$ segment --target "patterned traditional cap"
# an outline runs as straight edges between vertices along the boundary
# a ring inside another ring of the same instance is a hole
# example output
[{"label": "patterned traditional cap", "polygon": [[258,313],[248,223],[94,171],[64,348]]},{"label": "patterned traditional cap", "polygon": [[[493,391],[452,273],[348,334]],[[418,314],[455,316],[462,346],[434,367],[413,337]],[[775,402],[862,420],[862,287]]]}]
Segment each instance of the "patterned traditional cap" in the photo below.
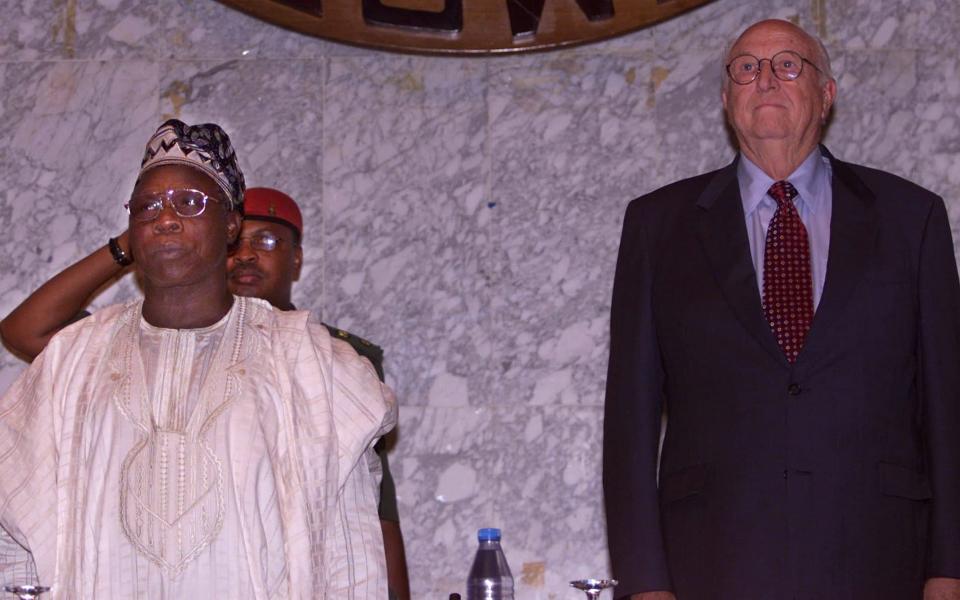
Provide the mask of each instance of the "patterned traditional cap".
[{"label": "patterned traditional cap", "polygon": [[296,240],[298,244],[302,237],[303,223],[302,216],[297,204],[291,197],[284,193],[271,188],[258,187],[246,190],[244,198],[244,219],[260,220],[279,223],[291,227],[297,235]]},{"label": "patterned traditional cap", "polygon": [[245,186],[244,177],[238,165],[235,153],[228,136],[220,126],[210,123],[190,126],[177,119],[170,119],[160,126],[147,144],[140,171],[141,175],[150,169],[167,164],[182,164],[198,169],[213,179],[224,192],[231,203],[231,208],[242,211]]}]

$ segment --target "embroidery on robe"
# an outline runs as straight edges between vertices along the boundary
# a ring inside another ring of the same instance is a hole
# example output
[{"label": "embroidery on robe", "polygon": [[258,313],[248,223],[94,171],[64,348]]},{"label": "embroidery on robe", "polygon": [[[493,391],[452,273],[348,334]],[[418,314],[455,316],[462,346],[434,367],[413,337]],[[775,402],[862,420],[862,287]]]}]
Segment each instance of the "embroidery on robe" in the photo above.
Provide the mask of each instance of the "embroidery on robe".
[{"label": "embroidery on robe", "polygon": [[173,354],[161,361],[161,367],[170,366],[171,373],[158,373],[152,390],[148,390],[140,352],[140,304],[134,306],[135,313],[127,320],[126,329],[118,338],[123,340],[121,378],[114,397],[117,408],[138,431],[138,441],[125,457],[120,473],[120,520],[125,535],[137,551],[173,576],[180,572],[216,539],[223,526],[225,512],[224,465],[207,439],[209,431],[239,393],[240,383],[232,367],[238,363],[246,317],[246,300],[240,297],[227,319],[200,388],[199,397],[190,411],[184,406],[189,387],[192,352],[191,338],[182,343],[178,337],[173,343]]}]

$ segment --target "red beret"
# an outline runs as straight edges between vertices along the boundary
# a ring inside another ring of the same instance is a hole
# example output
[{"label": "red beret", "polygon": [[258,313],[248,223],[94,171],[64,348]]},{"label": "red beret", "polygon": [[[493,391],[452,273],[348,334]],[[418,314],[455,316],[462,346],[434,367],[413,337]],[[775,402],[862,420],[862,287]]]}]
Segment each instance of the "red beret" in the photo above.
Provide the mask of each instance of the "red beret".
[{"label": "red beret", "polygon": [[261,220],[280,223],[293,228],[296,232],[299,240],[302,236],[303,222],[301,213],[295,201],[288,195],[275,189],[262,187],[247,188],[244,194],[244,218],[248,219]]}]

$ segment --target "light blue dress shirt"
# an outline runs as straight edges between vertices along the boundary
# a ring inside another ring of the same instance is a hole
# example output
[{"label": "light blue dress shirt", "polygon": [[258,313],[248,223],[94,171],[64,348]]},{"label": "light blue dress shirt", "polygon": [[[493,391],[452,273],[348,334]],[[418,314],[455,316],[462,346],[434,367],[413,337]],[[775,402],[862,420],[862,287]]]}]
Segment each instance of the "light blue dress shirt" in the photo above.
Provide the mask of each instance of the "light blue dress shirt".
[{"label": "light blue dress shirt", "polygon": [[[832,169],[828,158],[823,156],[818,146],[787,179],[799,192],[793,202],[806,229],[810,248],[815,310],[819,304],[825,281],[829,248],[830,226],[832,210]],[[763,267],[766,236],[769,224],[776,210],[777,203],[767,192],[775,181],[741,153],[737,173],[752,260],[757,278],[758,289],[762,296],[763,282]]]}]

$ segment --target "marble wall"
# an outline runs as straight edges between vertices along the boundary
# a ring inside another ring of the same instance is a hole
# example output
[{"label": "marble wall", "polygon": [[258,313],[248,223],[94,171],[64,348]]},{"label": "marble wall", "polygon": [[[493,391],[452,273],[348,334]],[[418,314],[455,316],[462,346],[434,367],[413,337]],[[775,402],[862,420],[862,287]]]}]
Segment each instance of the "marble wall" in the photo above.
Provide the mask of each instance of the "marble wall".
[{"label": "marble wall", "polygon": [[[207,0],[0,0],[0,231],[0,314],[6,314],[40,283],[122,230],[126,219],[121,206],[131,189],[143,145],[156,126],[167,116],[222,123],[235,142],[249,184],[282,187],[301,202],[306,219],[306,266],[294,302],[385,347],[388,377],[402,403],[399,436],[392,455],[415,598],[441,598],[462,588],[480,526],[502,526],[506,551],[522,599],[577,598],[565,580],[608,573],[599,472],[609,298],[623,210],[630,199],[676,179],[724,164],[732,158],[719,103],[719,54],[725,42],[751,21],[770,15],[790,19],[821,35],[833,55],[841,93],[826,143],[837,155],[905,175],[945,196],[956,228],[960,221],[960,3],[950,0],[831,0],[721,0],[658,26],[596,45],[537,55],[463,59],[396,55],[333,44],[276,28]],[[136,295],[134,283],[126,279],[97,298],[97,307]],[[5,389],[23,366],[5,353],[0,358],[0,389]]]}]

